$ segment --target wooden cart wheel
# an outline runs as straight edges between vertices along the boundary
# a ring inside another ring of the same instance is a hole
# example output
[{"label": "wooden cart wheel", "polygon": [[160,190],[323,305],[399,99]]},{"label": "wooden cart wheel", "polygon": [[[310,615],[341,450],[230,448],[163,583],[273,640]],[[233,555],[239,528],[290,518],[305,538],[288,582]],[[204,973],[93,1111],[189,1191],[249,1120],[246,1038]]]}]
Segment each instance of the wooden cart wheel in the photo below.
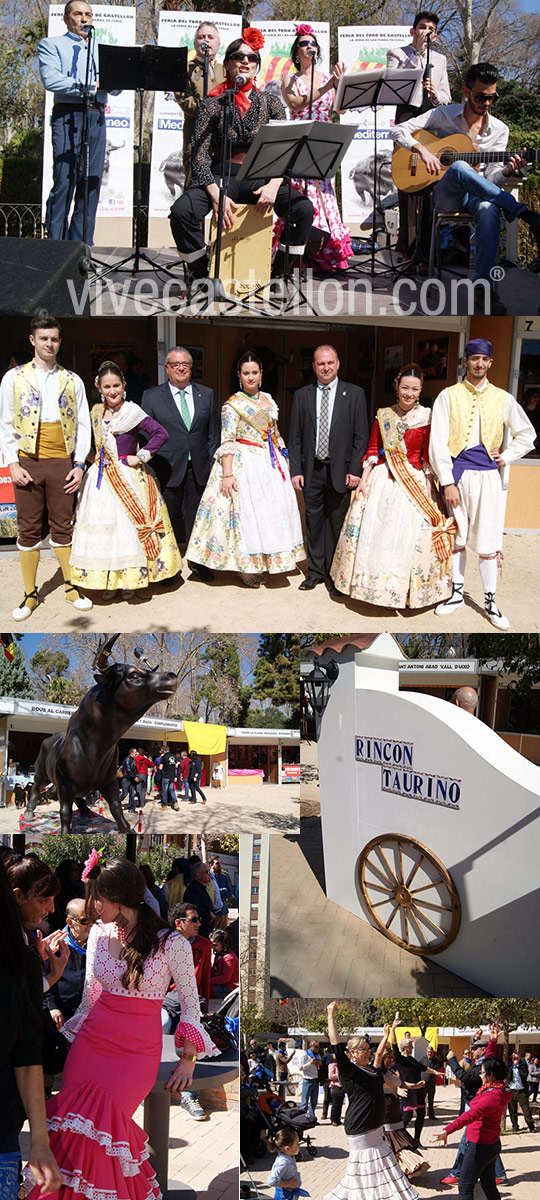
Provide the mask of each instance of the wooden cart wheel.
[{"label": "wooden cart wheel", "polygon": [[461,919],[461,905],[453,880],[441,861],[423,844],[409,837],[391,833],[374,838],[364,847],[359,857],[357,868],[360,889],[371,920],[387,938],[413,954],[430,955],[438,953],[449,946],[457,936]]}]

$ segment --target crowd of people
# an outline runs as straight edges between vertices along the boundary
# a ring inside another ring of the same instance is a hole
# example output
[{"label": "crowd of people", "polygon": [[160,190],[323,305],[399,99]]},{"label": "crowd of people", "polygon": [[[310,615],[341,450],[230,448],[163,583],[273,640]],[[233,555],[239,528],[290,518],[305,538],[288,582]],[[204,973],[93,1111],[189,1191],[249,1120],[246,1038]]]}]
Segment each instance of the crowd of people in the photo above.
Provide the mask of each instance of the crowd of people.
[{"label": "crowd of people", "polygon": [[[250,1164],[270,1150],[278,1155],[266,1182],[276,1186],[275,1200],[288,1200],[302,1185],[296,1159],[305,1135],[308,1154],[315,1153],[309,1138],[318,1123],[328,1120],[336,1128],[343,1124],[350,1151],[345,1176],[325,1198],[368,1200],[404,1196],[416,1200],[415,1182],[430,1169],[430,1145],[444,1144],[452,1133],[463,1131],[451,1169],[438,1180],[437,1187],[458,1189],[461,1200],[471,1200],[477,1180],[489,1200],[498,1200],[498,1186],[509,1182],[501,1157],[501,1121],[507,1111],[513,1132],[535,1131],[531,1103],[537,1098],[539,1059],[532,1051],[511,1050],[508,1063],[504,1062],[499,1025],[493,1022],[487,1034],[479,1027],[459,1059],[451,1048],[443,1058],[427,1039],[404,1029],[398,1042],[396,1031],[402,1024],[398,1013],[377,1043],[360,1034],[341,1042],[336,1022],[337,1000],[328,1005],[328,1045],[313,1037],[304,1049],[291,1038],[261,1045],[252,1037],[241,1060],[243,1070],[241,1144],[244,1162]],[[435,1088],[450,1081],[459,1087],[459,1115],[441,1125],[441,1109],[448,1108]],[[318,1155],[323,1154],[321,1126],[316,1133]],[[425,1128],[425,1121],[438,1122],[434,1129]]]},{"label": "crowd of people", "polygon": [[[290,190],[283,178],[238,179],[240,168],[259,131],[267,122],[303,119],[331,122],[335,108],[336,89],[347,68],[337,62],[328,75],[321,70],[322,51],[312,24],[299,22],[278,90],[257,82],[265,39],[260,29],[248,26],[221,51],[220,31],[215,21],[203,20],[195,30],[185,86],[174,95],[183,112],[183,144],[184,190],[170,210],[171,229],[182,261],[188,270],[192,295],[209,274],[209,255],[203,232],[203,219],[211,211],[226,231],[233,227],[238,204],[252,204],[261,215],[275,213],[273,274],[283,274],[285,243],[292,253],[323,273],[346,271],[353,257],[350,229],[341,221],[333,179],[293,179]],[[540,215],[505,190],[508,179],[521,180],[526,161],[520,153],[507,153],[509,127],[492,114],[497,98],[498,67],[486,61],[465,64],[461,100],[453,104],[446,57],[434,50],[440,16],[425,9],[415,14],[408,44],[387,50],[387,66],[393,73],[412,68],[422,71],[407,102],[398,104],[390,135],[398,147],[417,150],[425,176],[419,212],[405,178],[399,193],[400,228],[397,248],[414,273],[426,274],[433,212],[468,211],[476,228],[475,278],[490,289],[490,311],[506,311],[490,284],[497,253],[502,213],[507,221],[524,220],[537,244],[540,240]],[[106,153],[106,93],[100,86],[97,46],[92,36],[92,10],[86,0],[68,0],[64,12],[65,34],[42,39],[37,50],[42,84],[55,97],[52,116],[53,184],[47,203],[46,226],[49,238],[92,241]],[[453,134],[466,134],[472,151],[459,153],[448,167],[437,155],[437,142]],[[88,158],[80,153],[85,118],[88,122]],[[477,304],[486,306],[484,287],[477,291]],[[452,240],[447,253],[459,251],[459,242]]]},{"label": "crowd of people", "polygon": [[[231,893],[231,883],[216,856],[212,869],[196,857],[175,860],[163,890],[157,887],[150,870],[120,857],[104,862],[103,852],[93,849],[84,866],[66,858],[55,872],[35,853],[22,856],[3,846],[0,861],[0,896],[8,946],[2,993],[3,1034],[0,1061],[2,1128],[0,1136],[0,1190],[3,1200],[18,1200],[21,1164],[18,1137],[25,1117],[29,1121],[31,1141],[26,1186],[31,1198],[60,1189],[62,1196],[124,1195],[134,1200],[160,1195],[142,1131],[131,1116],[154,1084],[161,1057],[163,1032],[173,1032],[179,1061],[166,1086],[173,1093],[182,1092],[182,1105],[194,1120],[206,1119],[192,1078],[196,1059],[219,1053],[205,1027],[205,1009],[238,987],[237,930],[223,910],[214,911],[216,892]],[[53,1092],[54,1078],[62,1075],[61,1091]],[[170,904],[171,897],[183,893],[184,900]]]},{"label": "crowd of people", "polygon": [[[191,382],[192,356],[184,347],[173,347],[166,357],[167,382],[143,393],[140,405],[124,399],[125,379],[118,365],[106,360],[95,377],[101,399],[89,415],[82,379],[57,364],[62,335],[55,318],[35,318],[30,325],[34,361],[7,371],[0,386],[0,441],[13,481],[19,533],[17,544],[25,594],[11,615],[17,622],[30,618],[40,601],[37,576],[44,527],[49,526],[50,540],[63,572],[66,601],[76,610],[87,611],[93,603],[86,591],[94,591],[107,601],[182,583],[179,544],[185,544],[188,567],[203,581],[212,582],[215,572],[232,571],[246,587],[258,588],[266,575],[290,574],[307,557],[307,572],[298,589],[310,591],[326,581],[331,596],[392,608],[436,606],[435,613],[448,617],[463,606],[467,548],[478,554],[486,618],[499,630],[510,626],[495,600],[505,518],[501,471],[532,451],[536,429],[512,394],[490,383],[494,346],[485,338],[470,339],[464,350],[464,379],[445,387],[429,407],[420,403],[424,373],[415,362],[400,368],[395,379],[395,403],[378,408],[370,436],[364,391],[340,378],[340,361],[333,345],[320,345],[313,351],[313,382],[295,391],[287,448],[280,434],[276,401],[263,388],[262,361],[249,350],[237,362],[238,389],[221,407],[221,423],[212,390]],[[200,794],[200,779],[190,775],[191,802]],[[305,548],[299,503],[305,511]]]}]

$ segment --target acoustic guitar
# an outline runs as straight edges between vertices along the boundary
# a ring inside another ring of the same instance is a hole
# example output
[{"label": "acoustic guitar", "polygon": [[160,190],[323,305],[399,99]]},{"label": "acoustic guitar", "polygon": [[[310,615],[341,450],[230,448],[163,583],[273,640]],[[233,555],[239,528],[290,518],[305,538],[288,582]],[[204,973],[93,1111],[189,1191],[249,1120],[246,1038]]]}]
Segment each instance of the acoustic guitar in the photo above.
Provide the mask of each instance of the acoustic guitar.
[{"label": "acoustic guitar", "polygon": [[[392,158],[392,181],[401,192],[414,193],[438,182],[450,166],[457,161],[463,161],[475,166],[482,164],[497,163],[504,164],[509,162],[513,154],[522,152],[475,150],[473,143],[468,135],[456,133],[444,138],[438,138],[428,131],[421,129],[415,135],[415,139],[425,145],[440,161],[442,170],[436,175],[429,173],[419,153],[413,148],[409,149],[399,146],[395,147]],[[523,152],[529,164],[540,161],[540,151],[527,151]]]}]

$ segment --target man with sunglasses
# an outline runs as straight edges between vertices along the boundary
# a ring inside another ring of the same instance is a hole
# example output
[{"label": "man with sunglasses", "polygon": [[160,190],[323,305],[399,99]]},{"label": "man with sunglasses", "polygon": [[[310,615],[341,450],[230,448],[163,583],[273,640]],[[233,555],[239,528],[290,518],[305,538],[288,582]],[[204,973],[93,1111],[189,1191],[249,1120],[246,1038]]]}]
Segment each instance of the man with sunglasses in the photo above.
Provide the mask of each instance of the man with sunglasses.
[{"label": "man with sunglasses", "polygon": [[45,1001],[57,1028],[62,1028],[63,1024],[76,1012],[82,1000],[86,969],[86,947],[92,923],[86,913],[85,900],[81,898],[74,898],[66,905],[66,944],[69,949],[69,955],[62,975],[46,994]]},{"label": "man with sunglasses", "polygon": [[[468,68],[463,89],[464,103],[439,106],[394,127],[389,134],[399,146],[418,152],[434,182],[433,199],[435,211],[468,211],[474,216],[476,233],[475,281],[489,282],[491,269],[496,265],[499,241],[501,213],[510,221],[520,218],[528,225],[536,241],[540,246],[540,215],[518,201],[501,187],[507,179],[519,174],[526,162],[519,154],[512,155],[506,165],[497,162],[481,166],[479,172],[466,161],[455,161],[437,183],[442,164],[435,154],[415,138],[415,134],[424,129],[440,139],[456,133],[468,134],[476,150],[489,152],[500,151],[503,157],[508,142],[509,128],[493,115],[492,110],[497,98],[498,69],[490,63],[478,63]],[[478,309],[496,315],[507,311],[490,287],[488,308],[484,286],[475,290],[475,302]],[[418,256],[427,259],[428,247],[424,246]]]},{"label": "man with sunglasses", "polygon": [[[212,211],[217,223],[220,192],[220,170],[224,129],[225,93],[232,92],[230,136],[226,162],[226,195],[223,210],[223,230],[232,230],[238,204],[252,204],[262,215],[275,210],[277,216],[286,217],[288,210],[288,189],[281,178],[241,182],[236,178],[239,168],[259,131],[269,121],[285,121],[285,111],[279,98],[256,89],[256,77],[261,64],[260,49],[265,42],[259,30],[246,28],[241,38],[230,43],[225,52],[226,81],[212,91],[199,108],[192,145],[192,184],[173,205],[170,216],[172,232],[182,260],[188,265],[193,292],[198,283],[208,278],[209,260],[201,226],[206,215]],[[313,223],[313,204],[293,187],[290,202],[290,249],[293,255],[302,254]]]},{"label": "man with sunglasses", "polygon": [[[172,906],[168,913],[169,924],[185,937],[190,943],[193,955],[193,960],[198,993],[209,1005],[210,991],[210,980],[212,949],[209,939],[200,935],[201,918],[196,907],[188,903],[182,902]],[[174,986],[164,998],[162,1005],[162,1026],[164,1033],[173,1033],[181,1016],[180,1003]],[[182,1091],[181,1106],[192,1119],[199,1121],[207,1119],[206,1114],[199,1101],[198,1094],[192,1091]]]}]

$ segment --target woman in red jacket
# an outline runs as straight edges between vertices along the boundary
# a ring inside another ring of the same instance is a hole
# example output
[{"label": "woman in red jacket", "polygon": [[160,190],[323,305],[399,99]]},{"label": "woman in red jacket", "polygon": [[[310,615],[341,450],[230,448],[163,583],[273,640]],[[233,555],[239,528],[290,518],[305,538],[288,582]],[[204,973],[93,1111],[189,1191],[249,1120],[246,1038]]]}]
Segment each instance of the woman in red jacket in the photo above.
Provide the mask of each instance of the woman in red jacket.
[{"label": "woman in red jacket", "polygon": [[433,1141],[446,1143],[448,1134],[467,1126],[467,1147],[459,1178],[459,1200],[472,1200],[475,1184],[478,1179],[488,1200],[501,1200],[495,1181],[495,1161],[501,1150],[500,1135],[501,1119],[512,1095],[507,1087],[508,1069],[504,1063],[494,1058],[485,1058],[481,1068],[482,1086],[471,1101],[470,1108],[449,1124],[439,1133],[434,1135]]}]

